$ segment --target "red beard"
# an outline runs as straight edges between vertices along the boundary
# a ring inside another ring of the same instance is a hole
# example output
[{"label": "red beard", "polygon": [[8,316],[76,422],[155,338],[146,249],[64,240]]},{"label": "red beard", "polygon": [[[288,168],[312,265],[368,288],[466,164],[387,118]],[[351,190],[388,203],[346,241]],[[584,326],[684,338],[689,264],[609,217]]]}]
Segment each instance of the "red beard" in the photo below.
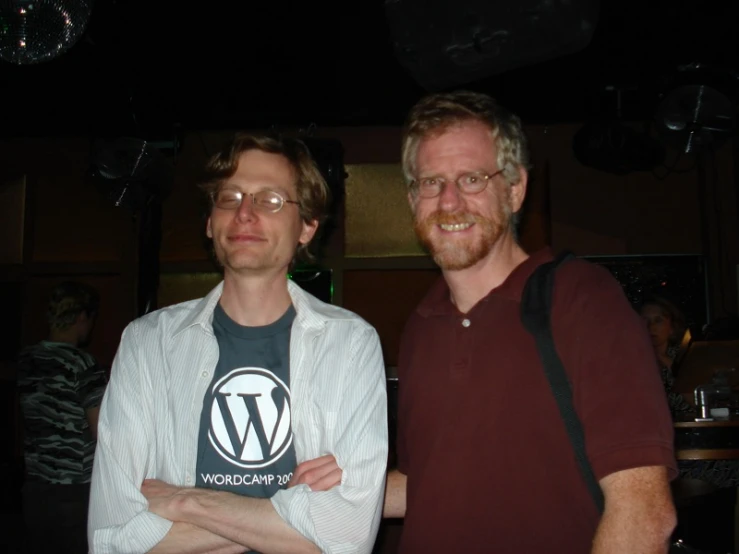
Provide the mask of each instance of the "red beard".
[{"label": "red beard", "polygon": [[[429,252],[439,267],[444,270],[460,270],[469,268],[477,263],[487,256],[508,227],[510,219],[507,210],[501,209],[496,220],[469,213],[448,213],[437,210],[422,220],[414,219],[414,229],[420,242]],[[438,228],[439,225],[450,225],[472,223],[474,235],[469,237],[456,237],[454,232],[445,233]]]}]

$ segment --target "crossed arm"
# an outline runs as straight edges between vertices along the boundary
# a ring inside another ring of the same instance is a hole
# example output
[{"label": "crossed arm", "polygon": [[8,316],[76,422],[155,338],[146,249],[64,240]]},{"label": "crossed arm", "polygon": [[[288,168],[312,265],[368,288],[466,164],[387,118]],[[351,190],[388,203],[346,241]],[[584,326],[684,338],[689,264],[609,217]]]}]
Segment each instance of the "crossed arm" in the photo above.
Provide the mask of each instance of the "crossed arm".
[{"label": "crossed arm", "polygon": [[[141,490],[148,502],[150,511],[175,523],[165,537],[149,552],[156,553],[187,553],[215,552],[221,554],[239,553],[248,550],[256,550],[265,554],[272,552],[314,553],[319,551],[315,545],[289,526],[276,512],[269,500],[245,497],[230,493],[205,489],[176,487],[159,480],[144,480]],[[325,491],[341,483],[342,473],[333,456],[328,455],[302,463],[297,467],[289,486],[308,485],[312,491]]]},{"label": "crossed arm", "polygon": [[[671,497],[667,472],[667,468],[660,466],[649,466],[620,471],[607,476],[600,480],[605,500],[605,509],[594,539],[592,554],[613,554],[627,552],[642,554],[667,554],[669,538],[676,524],[675,512]],[[383,512],[383,518],[405,517],[406,509],[406,476],[395,469],[388,474]]]},{"label": "crossed arm", "polygon": [[[311,438],[302,447],[302,457],[330,453],[338,460],[343,471],[340,485],[326,490],[311,490],[307,482],[279,492],[268,501],[188,488],[170,488],[165,484],[182,485],[191,483],[194,468],[171,461],[191,457],[192,442],[179,439],[197,425],[196,403],[191,400],[194,387],[166,381],[168,374],[151,370],[143,348],[139,348],[138,327],[147,321],[132,324],[123,335],[101,411],[100,430],[92,481],[88,533],[92,553],[111,554],[126,552],[242,552],[248,549],[270,552],[310,551],[318,546],[328,552],[370,552],[379,523],[387,450],[386,398],[381,349],[375,331],[362,325],[346,344],[346,359],[330,384],[333,396],[323,390],[305,393],[325,404],[325,411],[299,419],[296,434]],[[211,365],[211,349],[202,355],[202,344],[182,338],[177,344],[177,360],[203,358],[199,363]],[[169,419],[168,401],[175,402],[182,416],[170,419],[167,434],[157,431],[156,422]],[[313,425],[325,430],[316,438],[306,432]],[[146,479],[161,479],[167,483],[148,482],[141,488]],[[165,394],[168,402],[154,401]]]}]

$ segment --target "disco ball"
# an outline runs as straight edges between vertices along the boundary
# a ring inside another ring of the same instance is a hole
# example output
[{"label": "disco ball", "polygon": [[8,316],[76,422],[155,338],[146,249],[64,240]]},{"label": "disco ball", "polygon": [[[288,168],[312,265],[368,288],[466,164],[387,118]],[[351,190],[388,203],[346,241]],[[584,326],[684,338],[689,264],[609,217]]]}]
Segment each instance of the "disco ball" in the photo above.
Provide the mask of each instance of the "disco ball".
[{"label": "disco ball", "polygon": [[30,64],[48,61],[62,54],[77,42],[84,30],[89,18],[94,0],[0,0],[0,59],[17,64]]}]

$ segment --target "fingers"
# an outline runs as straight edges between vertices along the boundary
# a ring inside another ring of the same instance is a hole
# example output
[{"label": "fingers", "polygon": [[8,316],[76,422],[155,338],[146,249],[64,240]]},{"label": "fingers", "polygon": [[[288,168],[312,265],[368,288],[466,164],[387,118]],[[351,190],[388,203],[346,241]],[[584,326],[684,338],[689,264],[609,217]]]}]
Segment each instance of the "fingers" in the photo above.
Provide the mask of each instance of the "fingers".
[{"label": "fingers", "polygon": [[163,489],[161,481],[147,479],[142,483],[141,490],[142,494],[148,499],[162,494]]},{"label": "fingers", "polygon": [[298,465],[295,470],[291,481],[296,481],[296,483],[301,480],[306,473],[314,471],[326,466],[333,466],[337,467],[335,459],[332,455],[326,455],[310,460],[306,461]]},{"label": "fingers", "polygon": [[336,460],[333,456],[329,454],[310,460],[303,462],[296,467],[296,472],[302,469],[304,471],[311,470],[323,466],[327,464],[336,464]]},{"label": "fingers", "polygon": [[341,469],[332,455],[326,455],[315,459],[306,461],[298,465],[288,486],[291,487],[300,484],[307,484],[313,491],[322,490],[327,490],[334,486],[340,484],[343,473]]},{"label": "fingers", "polygon": [[141,486],[141,490],[145,495],[149,492],[156,490],[160,486],[160,482],[154,479],[147,479],[143,481]]},{"label": "fingers", "polygon": [[287,488],[301,484],[305,484],[309,486],[312,491],[324,491],[340,484],[343,474],[342,470],[337,466],[322,468],[305,472],[297,478],[294,476]]},{"label": "fingers", "polygon": [[316,480],[309,485],[312,491],[326,491],[340,484],[343,474],[342,470],[338,467],[324,476]]}]

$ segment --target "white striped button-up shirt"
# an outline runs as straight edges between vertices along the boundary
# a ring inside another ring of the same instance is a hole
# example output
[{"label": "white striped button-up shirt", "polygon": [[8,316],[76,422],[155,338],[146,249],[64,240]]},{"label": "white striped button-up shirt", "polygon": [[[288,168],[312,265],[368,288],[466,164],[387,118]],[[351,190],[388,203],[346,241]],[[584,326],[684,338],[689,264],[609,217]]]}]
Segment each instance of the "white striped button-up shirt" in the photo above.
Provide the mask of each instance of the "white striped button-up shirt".
[{"label": "white striped button-up shirt", "polygon": [[[134,321],[125,329],[111,372],[111,378],[101,408],[88,523],[89,542],[92,553],[144,553],[159,543],[173,523],[147,510],[147,500],[139,490],[144,479],[156,478],[177,486],[194,486],[200,418],[203,402],[220,354],[212,326],[213,312],[222,292],[222,283],[204,298],[159,310]],[[270,499],[277,513],[290,525],[327,553],[369,553],[372,549],[381,516],[388,445],[386,395],[384,366],[378,335],[370,325],[356,315],[341,308],[321,302],[290,281],[288,287],[296,312],[290,339],[290,359],[293,439],[298,463],[332,453],[343,471],[341,484],[326,492],[312,492],[306,484],[279,491]]]}]

